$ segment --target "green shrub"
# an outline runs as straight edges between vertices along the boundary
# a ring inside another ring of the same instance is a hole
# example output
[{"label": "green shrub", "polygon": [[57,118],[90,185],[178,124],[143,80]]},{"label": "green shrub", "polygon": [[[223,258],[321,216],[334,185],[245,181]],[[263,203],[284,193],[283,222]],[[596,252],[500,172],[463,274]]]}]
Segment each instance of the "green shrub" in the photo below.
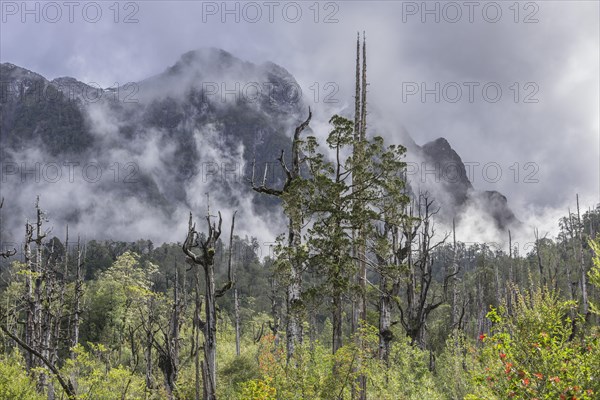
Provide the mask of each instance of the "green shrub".
[{"label": "green shrub", "polygon": [[46,397],[36,392],[36,385],[26,372],[24,362],[21,356],[18,353],[7,356],[0,356],[0,399],[5,400],[44,400]]}]

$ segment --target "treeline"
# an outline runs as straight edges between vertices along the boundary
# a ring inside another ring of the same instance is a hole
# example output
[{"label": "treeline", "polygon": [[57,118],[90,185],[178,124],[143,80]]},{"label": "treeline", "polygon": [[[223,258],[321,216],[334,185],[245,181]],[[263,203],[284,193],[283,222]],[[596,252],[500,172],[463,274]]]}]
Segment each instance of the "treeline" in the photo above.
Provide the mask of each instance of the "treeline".
[{"label": "treeline", "polygon": [[[308,267],[303,272],[301,312],[304,335],[289,358],[283,348],[288,339],[284,328],[287,316],[286,267],[275,257],[258,258],[259,242],[254,238],[218,238],[213,245],[215,280],[220,285],[231,282],[236,291],[219,297],[215,312],[215,332],[221,353],[215,352],[217,371],[214,396],[229,398],[303,398],[302,391],[318,399],[359,395],[361,376],[366,377],[367,398],[445,398],[497,398],[554,393],[570,398],[593,399],[598,392],[598,315],[593,313],[593,304],[600,304],[597,287],[600,267],[592,268],[594,261],[593,245],[600,219],[600,205],[594,210],[562,217],[557,238],[538,237],[528,251],[500,250],[485,244],[466,244],[448,239],[430,252],[429,270],[398,263],[395,275],[368,265],[366,296],[367,319],[354,329],[352,318],[360,285],[350,286],[341,294],[341,312],[335,302],[326,270]],[[2,272],[2,316],[3,346],[0,388],[2,398],[79,398],[102,399],[125,398],[194,398],[202,395],[204,338],[199,311],[205,311],[203,288],[197,285],[198,267],[187,262],[181,244],[165,244],[155,248],[150,241],[125,242],[93,241],[82,244],[78,238],[45,237],[44,214],[38,205],[36,222],[26,225],[28,236],[22,252],[5,251]],[[431,309],[424,317],[422,332],[409,331],[411,320],[407,317],[414,292],[422,293],[426,284],[430,288],[422,303]],[[530,354],[525,347],[541,346],[545,340],[548,354]],[[582,364],[568,360],[575,356],[584,356],[590,371]],[[521,367],[508,357],[519,358],[518,351],[524,351]],[[583,284],[588,290],[588,304],[583,303]],[[415,385],[402,386],[402,379],[414,379]],[[343,370],[347,380],[334,381]],[[501,381],[514,375],[516,380],[512,387],[511,380]],[[400,385],[402,397],[395,397]],[[15,383],[13,373],[22,377]],[[201,233],[197,240],[208,240]]]}]

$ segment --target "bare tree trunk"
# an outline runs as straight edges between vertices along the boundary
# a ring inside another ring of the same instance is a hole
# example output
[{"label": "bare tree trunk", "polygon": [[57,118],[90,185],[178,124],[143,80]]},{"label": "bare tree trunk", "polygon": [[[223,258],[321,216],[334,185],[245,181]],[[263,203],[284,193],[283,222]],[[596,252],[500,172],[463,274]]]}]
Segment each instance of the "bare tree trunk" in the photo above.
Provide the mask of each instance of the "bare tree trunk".
[{"label": "bare tree trunk", "polygon": [[[357,160],[363,160],[364,156],[364,143],[366,136],[366,94],[367,90],[366,67],[366,41],[363,32],[362,63],[362,72],[359,65],[360,55],[360,36],[357,37],[356,79],[355,90],[355,105],[354,138],[356,143],[353,149],[353,157]],[[357,274],[356,279],[359,289],[358,295],[353,305],[352,326],[353,332],[356,332],[362,322],[366,321],[366,245],[365,226],[360,226],[357,230],[357,242],[354,247],[356,250]],[[358,393],[354,393],[354,386],[352,396],[361,400],[366,400],[366,377],[362,375],[358,377]],[[358,190],[362,190],[364,177],[353,174],[352,179]],[[362,201],[358,201],[356,205],[357,211],[359,212],[366,206]],[[357,344],[360,348],[361,344],[357,335]]]},{"label": "bare tree trunk", "polygon": [[[173,293],[173,303],[167,331],[163,331],[164,341],[164,347],[160,345],[157,341],[153,339],[153,343],[158,352],[158,365],[163,374],[168,400],[175,400],[176,384],[178,378],[179,364],[179,354],[180,346],[179,342],[181,319],[183,304],[179,294],[179,266],[174,265],[175,275]],[[200,392],[198,385],[198,397]]]},{"label": "bare tree trunk", "polygon": [[578,226],[579,250],[580,262],[580,283],[582,295],[583,314],[587,321],[588,317],[589,307],[587,288],[587,284],[585,262],[583,248],[583,233],[582,235],[583,228],[581,223],[579,201],[578,195],[576,195],[577,210]]},{"label": "bare tree trunk", "polygon": [[[33,242],[33,227],[27,220],[26,225],[26,236],[24,244],[24,250],[25,262],[27,269],[27,273],[25,279],[25,296],[27,305],[25,335],[25,344],[34,350],[37,346],[35,336],[35,314],[34,283],[34,273],[35,269],[34,262],[32,258],[31,245]],[[27,370],[29,371],[36,366],[35,359],[32,353],[28,352],[25,356]]]},{"label": "bare tree trunk", "polygon": [[[33,348],[41,353],[44,358],[48,361],[48,341],[42,326],[44,322],[42,318],[42,287],[43,279],[46,275],[46,271],[43,264],[43,245],[46,234],[42,232],[42,228],[44,219],[44,215],[39,205],[39,196],[36,201],[36,219],[35,230],[36,236],[34,240],[36,245],[36,254],[32,269],[34,277],[33,302]],[[47,377],[45,373],[40,372],[38,382],[38,390],[43,391],[46,386]],[[48,328],[47,324],[45,327]]]},{"label": "bare tree trunk", "polygon": [[453,218],[453,241],[452,260],[451,283],[452,287],[451,310],[451,325],[453,329],[456,328],[460,329],[459,318],[458,302],[459,292],[457,282],[459,270],[457,247],[456,238],[455,220]]},{"label": "bare tree trunk", "polygon": [[[290,213],[288,232],[288,246],[293,253],[290,260],[289,279],[286,296],[287,315],[286,320],[286,347],[288,360],[292,357],[297,343],[302,343],[302,301],[301,297],[302,289],[302,261],[299,257],[301,242],[301,229],[302,225],[301,216],[302,210],[296,209]],[[288,192],[290,185],[300,177],[301,160],[299,147],[300,143],[300,135],[308,126],[312,117],[312,113],[309,107],[309,114],[307,119],[296,127],[293,138],[291,151],[292,167],[288,169],[284,157],[284,151],[282,151],[279,160],[286,177],[282,190],[273,189],[266,186],[267,167],[265,171],[262,186],[256,186],[254,180],[254,168],[250,184],[255,191],[279,197]]]},{"label": "bare tree trunk", "polygon": [[[192,222],[192,214],[190,213],[187,235],[182,248],[187,257],[188,262],[195,266],[198,271],[200,266],[203,268],[205,281],[205,317],[204,321],[200,320],[199,315],[200,303],[198,289],[196,296],[196,317],[199,327],[203,330],[204,341],[203,348],[204,358],[201,364],[203,383],[203,400],[216,400],[216,347],[217,343],[216,330],[216,298],[222,296],[232,285],[231,278],[223,288],[216,290],[214,272],[214,260],[216,245],[221,233],[222,218],[219,211],[218,216],[218,223],[211,223],[210,209],[208,207],[206,219],[208,224],[208,233],[203,241]],[[196,358],[196,397],[198,397],[198,358]],[[191,250],[195,248],[200,248],[202,253],[196,254]],[[199,288],[199,271],[197,272],[196,287]],[[235,212],[232,221],[232,231],[234,226]],[[198,339],[196,334],[196,344]]]},{"label": "bare tree trunk", "polygon": [[[205,267],[206,272],[205,275],[206,284],[205,299],[205,314],[204,335],[205,339],[204,344],[204,367],[207,380],[204,385],[204,395],[205,399],[210,400],[216,399],[216,314],[214,270],[214,263],[210,262]],[[214,240],[210,245],[212,249],[216,248]]]},{"label": "bare tree trunk", "polygon": [[195,345],[194,359],[195,371],[195,400],[200,400],[201,396],[200,381],[202,376],[200,358],[200,339],[199,335],[202,328],[202,322],[200,316],[202,304],[200,293],[200,269],[196,267],[194,272],[195,284],[195,297],[194,320],[193,340]]},{"label": "bare tree trunk", "polygon": [[72,349],[71,352],[71,358],[74,359],[76,355],[73,349],[76,347],[79,341],[80,329],[81,300],[83,289],[83,278],[82,273],[83,261],[85,258],[81,248],[80,238],[78,235],[77,248],[77,261],[74,300],[74,310],[73,333],[71,344]]}]

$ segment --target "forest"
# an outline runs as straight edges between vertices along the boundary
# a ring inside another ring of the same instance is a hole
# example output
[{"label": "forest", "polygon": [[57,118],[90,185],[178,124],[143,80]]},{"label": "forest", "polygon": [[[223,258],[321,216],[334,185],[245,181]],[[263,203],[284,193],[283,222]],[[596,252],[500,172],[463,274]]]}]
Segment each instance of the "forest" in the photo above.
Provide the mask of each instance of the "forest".
[{"label": "forest", "polygon": [[[0,277],[0,399],[207,399],[283,400],[302,399],[599,399],[600,393],[600,206],[584,211],[573,193],[573,209],[556,222],[558,235],[551,238],[536,230],[529,245],[513,243],[510,229],[505,232],[508,245],[504,249],[489,243],[464,243],[457,239],[453,221],[447,233],[437,222],[439,202],[428,193],[414,190],[406,182],[405,148],[367,135],[366,64],[357,42],[355,119],[332,116],[326,142],[307,134],[312,119],[311,109],[292,134],[290,146],[271,156],[283,179],[268,182],[269,169],[254,164],[248,183],[257,195],[275,197],[286,221],[275,244],[264,250],[259,238],[237,236],[235,212],[230,220],[223,218],[209,191],[205,209],[190,212],[187,232],[172,232],[173,242],[155,247],[151,241],[81,240],[76,231],[50,232],[43,198],[32,199],[33,220],[23,221],[24,241],[20,249],[2,248]],[[7,207],[12,200],[8,194],[2,204]]]}]

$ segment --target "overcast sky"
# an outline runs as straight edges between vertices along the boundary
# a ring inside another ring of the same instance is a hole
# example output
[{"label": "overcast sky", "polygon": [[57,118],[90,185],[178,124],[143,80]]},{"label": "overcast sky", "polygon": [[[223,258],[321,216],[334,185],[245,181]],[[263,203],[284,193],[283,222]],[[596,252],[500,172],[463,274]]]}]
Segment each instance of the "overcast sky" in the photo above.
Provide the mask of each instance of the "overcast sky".
[{"label": "overcast sky", "polygon": [[187,51],[205,46],[222,48],[242,59],[257,63],[272,61],[288,69],[302,85],[304,95],[317,111],[318,120],[327,120],[329,110],[322,106],[327,94],[339,103],[328,105],[337,108],[352,103],[356,31],[366,31],[368,46],[369,105],[373,115],[380,115],[390,129],[380,133],[394,141],[403,126],[419,145],[443,135],[468,165],[475,189],[498,190],[505,194],[518,217],[525,220],[529,214],[573,207],[575,192],[581,194],[585,207],[600,202],[599,87],[599,1],[493,2],[308,1],[290,2],[232,2],[168,1],[54,3],[1,1],[0,59],[37,72],[50,79],[66,75],[105,87],[143,79],[163,71]]}]

